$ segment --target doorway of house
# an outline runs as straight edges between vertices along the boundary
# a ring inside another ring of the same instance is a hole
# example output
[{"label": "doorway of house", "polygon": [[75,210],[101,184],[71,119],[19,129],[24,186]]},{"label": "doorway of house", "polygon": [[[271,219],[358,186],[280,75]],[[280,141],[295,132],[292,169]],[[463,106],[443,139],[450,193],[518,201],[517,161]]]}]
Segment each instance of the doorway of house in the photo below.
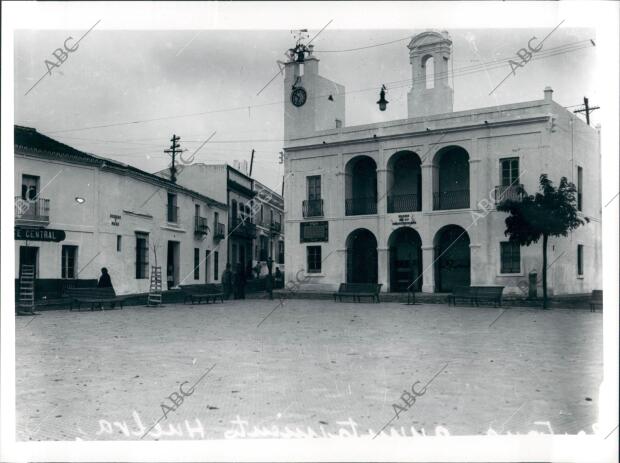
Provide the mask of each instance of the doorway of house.
[{"label": "doorway of house", "polygon": [[179,260],[180,256],[179,250],[180,244],[178,241],[168,241],[167,250],[167,285],[168,289],[171,289],[179,284],[179,274],[180,264]]},{"label": "doorway of house", "polygon": [[34,274],[36,279],[38,272],[38,247],[24,246],[20,246],[19,265],[19,277],[21,277],[22,269],[23,265],[30,265],[34,267]]}]

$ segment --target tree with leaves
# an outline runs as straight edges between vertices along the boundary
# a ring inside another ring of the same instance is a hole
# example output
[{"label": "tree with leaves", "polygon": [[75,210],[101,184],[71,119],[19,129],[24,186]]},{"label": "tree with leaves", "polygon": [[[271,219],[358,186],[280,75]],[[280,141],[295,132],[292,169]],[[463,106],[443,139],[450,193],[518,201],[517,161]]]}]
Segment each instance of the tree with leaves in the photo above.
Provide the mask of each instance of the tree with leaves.
[{"label": "tree with leaves", "polygon": [[[539,241],[542,236],[543,265],[542,270],[543,296],[543,309],[547,309],[547,245],[549,237],[567,236],[569,232],[586,223],[578,216],[576,201],[576,194],[577,190],[574,184],[568,181],[566,177],[561,178],[559,186],[555,187],[547,174],[541,174],[539,181],[539,192],[534,195],[528,195],[523,188],[519,187],[518,199],[505,199],[497,205],[497,210],[509,214],[505,221],[506,227],[505,234],[511,242],[515,242],[522,246],[528,246]],[[590,222],[586,216],[585,221]]]}]

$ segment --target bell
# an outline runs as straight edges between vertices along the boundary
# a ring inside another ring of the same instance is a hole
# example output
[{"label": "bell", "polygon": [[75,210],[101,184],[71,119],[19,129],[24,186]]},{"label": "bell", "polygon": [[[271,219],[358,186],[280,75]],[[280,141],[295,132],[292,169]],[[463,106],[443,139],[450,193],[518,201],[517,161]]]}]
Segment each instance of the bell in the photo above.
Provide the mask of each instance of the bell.
[{"label": "bell", "polygon": [[380,92],[380,98],[377,102],[381,111],[385,111],[386,107],[389,102],[385,99],[385,92],[386,88],[385,85],[383,85]]}]

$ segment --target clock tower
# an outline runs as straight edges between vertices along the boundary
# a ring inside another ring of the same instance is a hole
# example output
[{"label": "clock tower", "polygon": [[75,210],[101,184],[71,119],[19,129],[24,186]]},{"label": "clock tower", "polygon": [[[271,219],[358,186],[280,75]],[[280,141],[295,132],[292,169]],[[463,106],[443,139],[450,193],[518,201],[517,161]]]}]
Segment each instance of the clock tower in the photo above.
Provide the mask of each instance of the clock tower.
[{"label": "clock tower", "polygon": [[285,142],[310,135],[318,131],[334,129],[345,125],[345,87],[319,75],[318,70],[319,61],[313,54],[313,46],[309,45],[304,51],[292,56],[290,61],[284,64],[284,136]]}]

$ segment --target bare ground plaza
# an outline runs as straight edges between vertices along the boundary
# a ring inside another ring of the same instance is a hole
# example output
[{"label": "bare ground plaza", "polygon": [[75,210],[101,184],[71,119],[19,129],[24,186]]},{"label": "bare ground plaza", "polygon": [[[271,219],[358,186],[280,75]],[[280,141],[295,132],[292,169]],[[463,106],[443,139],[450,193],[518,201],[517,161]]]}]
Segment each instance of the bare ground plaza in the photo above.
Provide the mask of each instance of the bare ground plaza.
[{"label": "bare ground plaza", "polygon": [[[373,437],[387,424],[382,434],[415,437],[448,432],[452,435],[551,433],[560,434],[592,433],[598,415],[599,386],[602,380],[602,314],[576,309],[493,308],[451,307],[446,305],[389,303],[375,304],[334,303],[330,301],[288,300],[270,314],[279,301],[247,300],[204,305],[168,304],[158,309],[138,306],[116,310],[72,312],[65,310],[43,312],[35,317],[16,317],[17,440],[132,440],[175,439]],[[427,390],[408,408],[401,397],[416,383],[414,390]]]}]

